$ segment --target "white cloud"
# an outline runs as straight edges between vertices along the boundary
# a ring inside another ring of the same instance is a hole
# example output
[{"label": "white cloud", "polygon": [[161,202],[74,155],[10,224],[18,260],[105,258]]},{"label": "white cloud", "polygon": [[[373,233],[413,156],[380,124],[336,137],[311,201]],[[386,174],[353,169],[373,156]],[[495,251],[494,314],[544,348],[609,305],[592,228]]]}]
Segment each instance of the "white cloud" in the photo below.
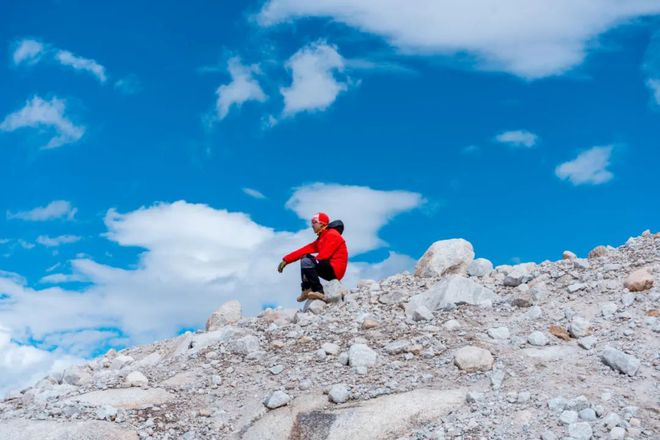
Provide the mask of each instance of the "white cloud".
[{"label": "white cloud", "polygon": [[254,77],[254,73],[258,73],[258,67],[254,65],[250,66],[246,66],[242,64],[239,57],[232,57],[228,62],[228,68],[231,78],[231,82],[221,86],[216,90],[217,98],[216,108],[219,119],[224,119],[229,112],[232,106],[240,107],[243,103],[253,100],[260,102],[264,102],[267,98],[259,84]]},{"label": "white cloud", "polygon": [[72,220],[77,212],[77,208],[73,207],[69,201],[61,200],[56,200],[43,207],[38,207],[28,211],[22,211],[14,213],[7,211],[7,219],[17,219],[31,221],[43,221],[63,218],[68,220]]},{"label": "white cloud", "polygon": [[47,247],[55,247],[59,246],[63,244],[70,244],[79,241],[82,237],[71,235],[63,235],[52,237],[45,235],[39,235],[36,240],[37,243]]},{"label": "white cloud", "polygon": [[39,283],[55,284],[59,284],[72,282],[87,281],[83,277],[77,274],[71,274],[55,273],[42,277],[39,281]]},{"label": "white cloud", "polygon": [[63,65],[78,70],[85,71],[94,75],[103,84],[107,79],[105,68],[94,60],[78,56],[67,50],[58,50],[55,55],[55,59]]},{"label": "white cloud", "polygon": [[506,1],[486,0],[453,1],[445,0],[356,0],[348,2],[344,0],[269,0],[258,15],[259,22],[266,26],[307,17],[328,17],[364,32],[379,35],[403,53],[429,55],[459,55],[468,54],[474,57],[479,68],[509,72],[528,79],[560,74],[581,63],[594,39],[606,31],[639,17],[660,13],[660,4],[654,0],[549,0],[545,1],[511,0]]},{"label": "white cloud", "polygon": [[613,175],[607,168],[610,164],[610,159],[613,148],[612,146],[605,146],[603,147],[594,147],[581,153],[573,160],[563,163],[556,167],[555,172],[556,176],[563,180],[568,180],[575,185],[592,184],[594,185],[606,183],[612,179]]},{"label": "white cloud", "polygon": [[16,45],[12,57],[14,65],[27,64],[34,64],[39,61],[44,53],[45,49],[44,45],[39,41],[31,39],[23,39],[16,43]]},{"label": "white cloud", "polygon": [[59,147],[66,144],[76,142],[82,137],[85,132],[85,128],[75,124],[65,116],[65,102],[55,97],[47,101],[35,95],[32,99],[28,100],[23,108],[6,116],[0,125],[0,130],[10,132],[18,129],[27,127],[43,129],[48,128],[55,130],[56,136],[52,137],[44,147],[47,149]]},{"label": "white cloud", "polygon": [[495,141],[501,143],[507,144],[516,147],[523,147],[530,148],[536,145],[538,138],[539,137],[535,134],[525,130],[515,130],[513,131],[506,131],[499,134],[495,137]]},{"label": "white cloud", "polygon": [[259,191],[251,188],[242,188],[242,191],[247,195],[253,198],[258,199],[266,199],[265,195]]},{"label": "white cloud", "polygon": [[660,106],[660,79],[649,79],[646,83],[648,88],[650,89],[653,95],[654,100],[655,104]]},{"label": "white cloud", "polygon": [[142,90],[142,86],[140,81],[136,75],[132,74],[118,80],[114,84],[114,88],[119,91],[127,95],[132,95],[138,93]]},{"label": "white cloud", "polygon": [[22,248],[28,250],[33,249],[36,245],[23,239],[19,239],[17,242]]},{"label": "white cloud", "polygon": [[379,230],[395,216],[399,214],[421,206],[425,202],[421,194],[404,191],[385,191],[375,190],[368,187],[315,183],[297,189],[286,205],[302,218],[308,221],[314,213],[321,211],[328,213],[333,218],[342,220],[346,223],[345,237],[350,246],[349,250],[354,255],[387,245],[377,234]]},{"label": "white cloud", "polygon": [[33,383],[49,373],[62,370],[70,365],[80,362],[79,358],[59,352],[52,352],[36,348],[32,346],[18,344],[11,339],[11,331],[0,324],[0,398],[8,391],[17,391]]},{"label": "white cloud", "polygon": [[284,115],[291,115],[303,111],[324,110],[333,103],[339,94],[347,89],[347,84],[337,81],[333,73],[344,71],[344,60],[335,47],[322,42],[316,42],[304,47],[295,53],[287,62],[287,67],[292,73],[292,85],[280,89],[285,105],[283,111]]}]

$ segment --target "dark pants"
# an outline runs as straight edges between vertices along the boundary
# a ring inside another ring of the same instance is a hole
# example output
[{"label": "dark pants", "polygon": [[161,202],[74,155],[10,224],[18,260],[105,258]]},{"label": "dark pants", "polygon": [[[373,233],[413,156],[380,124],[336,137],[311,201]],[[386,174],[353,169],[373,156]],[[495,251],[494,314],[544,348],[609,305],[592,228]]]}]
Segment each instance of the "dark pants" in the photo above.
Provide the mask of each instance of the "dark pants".
[{"label": "dark pants", "polygon": [[306,254],[301,260],[301,275],[302,281],[301,286],[303,290],[310,289],[315,292],[324,293],[319,277],[329,281],[337,278],[329,261],[330,260],[324,260],[318,261],[310,254]]}]

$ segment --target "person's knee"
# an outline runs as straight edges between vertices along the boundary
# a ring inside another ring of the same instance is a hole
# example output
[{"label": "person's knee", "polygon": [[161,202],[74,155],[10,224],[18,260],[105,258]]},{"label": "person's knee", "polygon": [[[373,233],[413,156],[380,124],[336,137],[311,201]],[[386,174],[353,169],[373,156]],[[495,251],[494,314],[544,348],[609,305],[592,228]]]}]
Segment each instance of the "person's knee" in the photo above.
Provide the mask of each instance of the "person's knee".
[{"label": "person's knee", "polygon": [[315,259],[311,255],[307,255],[302,258],[301,259],[301,267],[304,269],[315,268],[317,263]]}]

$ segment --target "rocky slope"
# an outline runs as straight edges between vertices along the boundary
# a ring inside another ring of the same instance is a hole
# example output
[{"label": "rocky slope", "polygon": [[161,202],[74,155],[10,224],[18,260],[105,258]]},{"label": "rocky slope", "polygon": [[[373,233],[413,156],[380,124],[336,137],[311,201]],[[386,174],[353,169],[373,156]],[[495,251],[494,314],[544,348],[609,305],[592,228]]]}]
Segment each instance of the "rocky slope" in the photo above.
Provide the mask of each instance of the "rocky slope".
[{"label": "rocky slope", "polygon": [[241,318],[239,302],[226,303],[209,318],[207,330],[106,355],[42,381],[0,402],[0,439],[451,439],[660,438],[660,235],[647,232],[618,248],[599,246],[583,259],[567,251],[560,261],[493,267],[486,259],[474,259],[473,247],[463,239],[436,242],[420,260],[415,274],[400,274],[379,282],[366,280],[349,292],[336,283],[329,287],[331,303],[311,302],[304,311],[269,309],[257,317]]}]

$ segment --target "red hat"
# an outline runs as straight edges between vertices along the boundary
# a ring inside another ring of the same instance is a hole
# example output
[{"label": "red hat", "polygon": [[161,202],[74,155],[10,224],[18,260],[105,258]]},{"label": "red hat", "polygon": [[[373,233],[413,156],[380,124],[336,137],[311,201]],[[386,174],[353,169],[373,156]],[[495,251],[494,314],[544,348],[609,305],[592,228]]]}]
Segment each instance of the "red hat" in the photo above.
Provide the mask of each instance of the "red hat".
[{"label": "red hat", "polygon": [[322,212],[318,212],[320,213],[316,213],[312,218],[312,221],[314,221],[327,225],[329,222],[329,216]]}]

